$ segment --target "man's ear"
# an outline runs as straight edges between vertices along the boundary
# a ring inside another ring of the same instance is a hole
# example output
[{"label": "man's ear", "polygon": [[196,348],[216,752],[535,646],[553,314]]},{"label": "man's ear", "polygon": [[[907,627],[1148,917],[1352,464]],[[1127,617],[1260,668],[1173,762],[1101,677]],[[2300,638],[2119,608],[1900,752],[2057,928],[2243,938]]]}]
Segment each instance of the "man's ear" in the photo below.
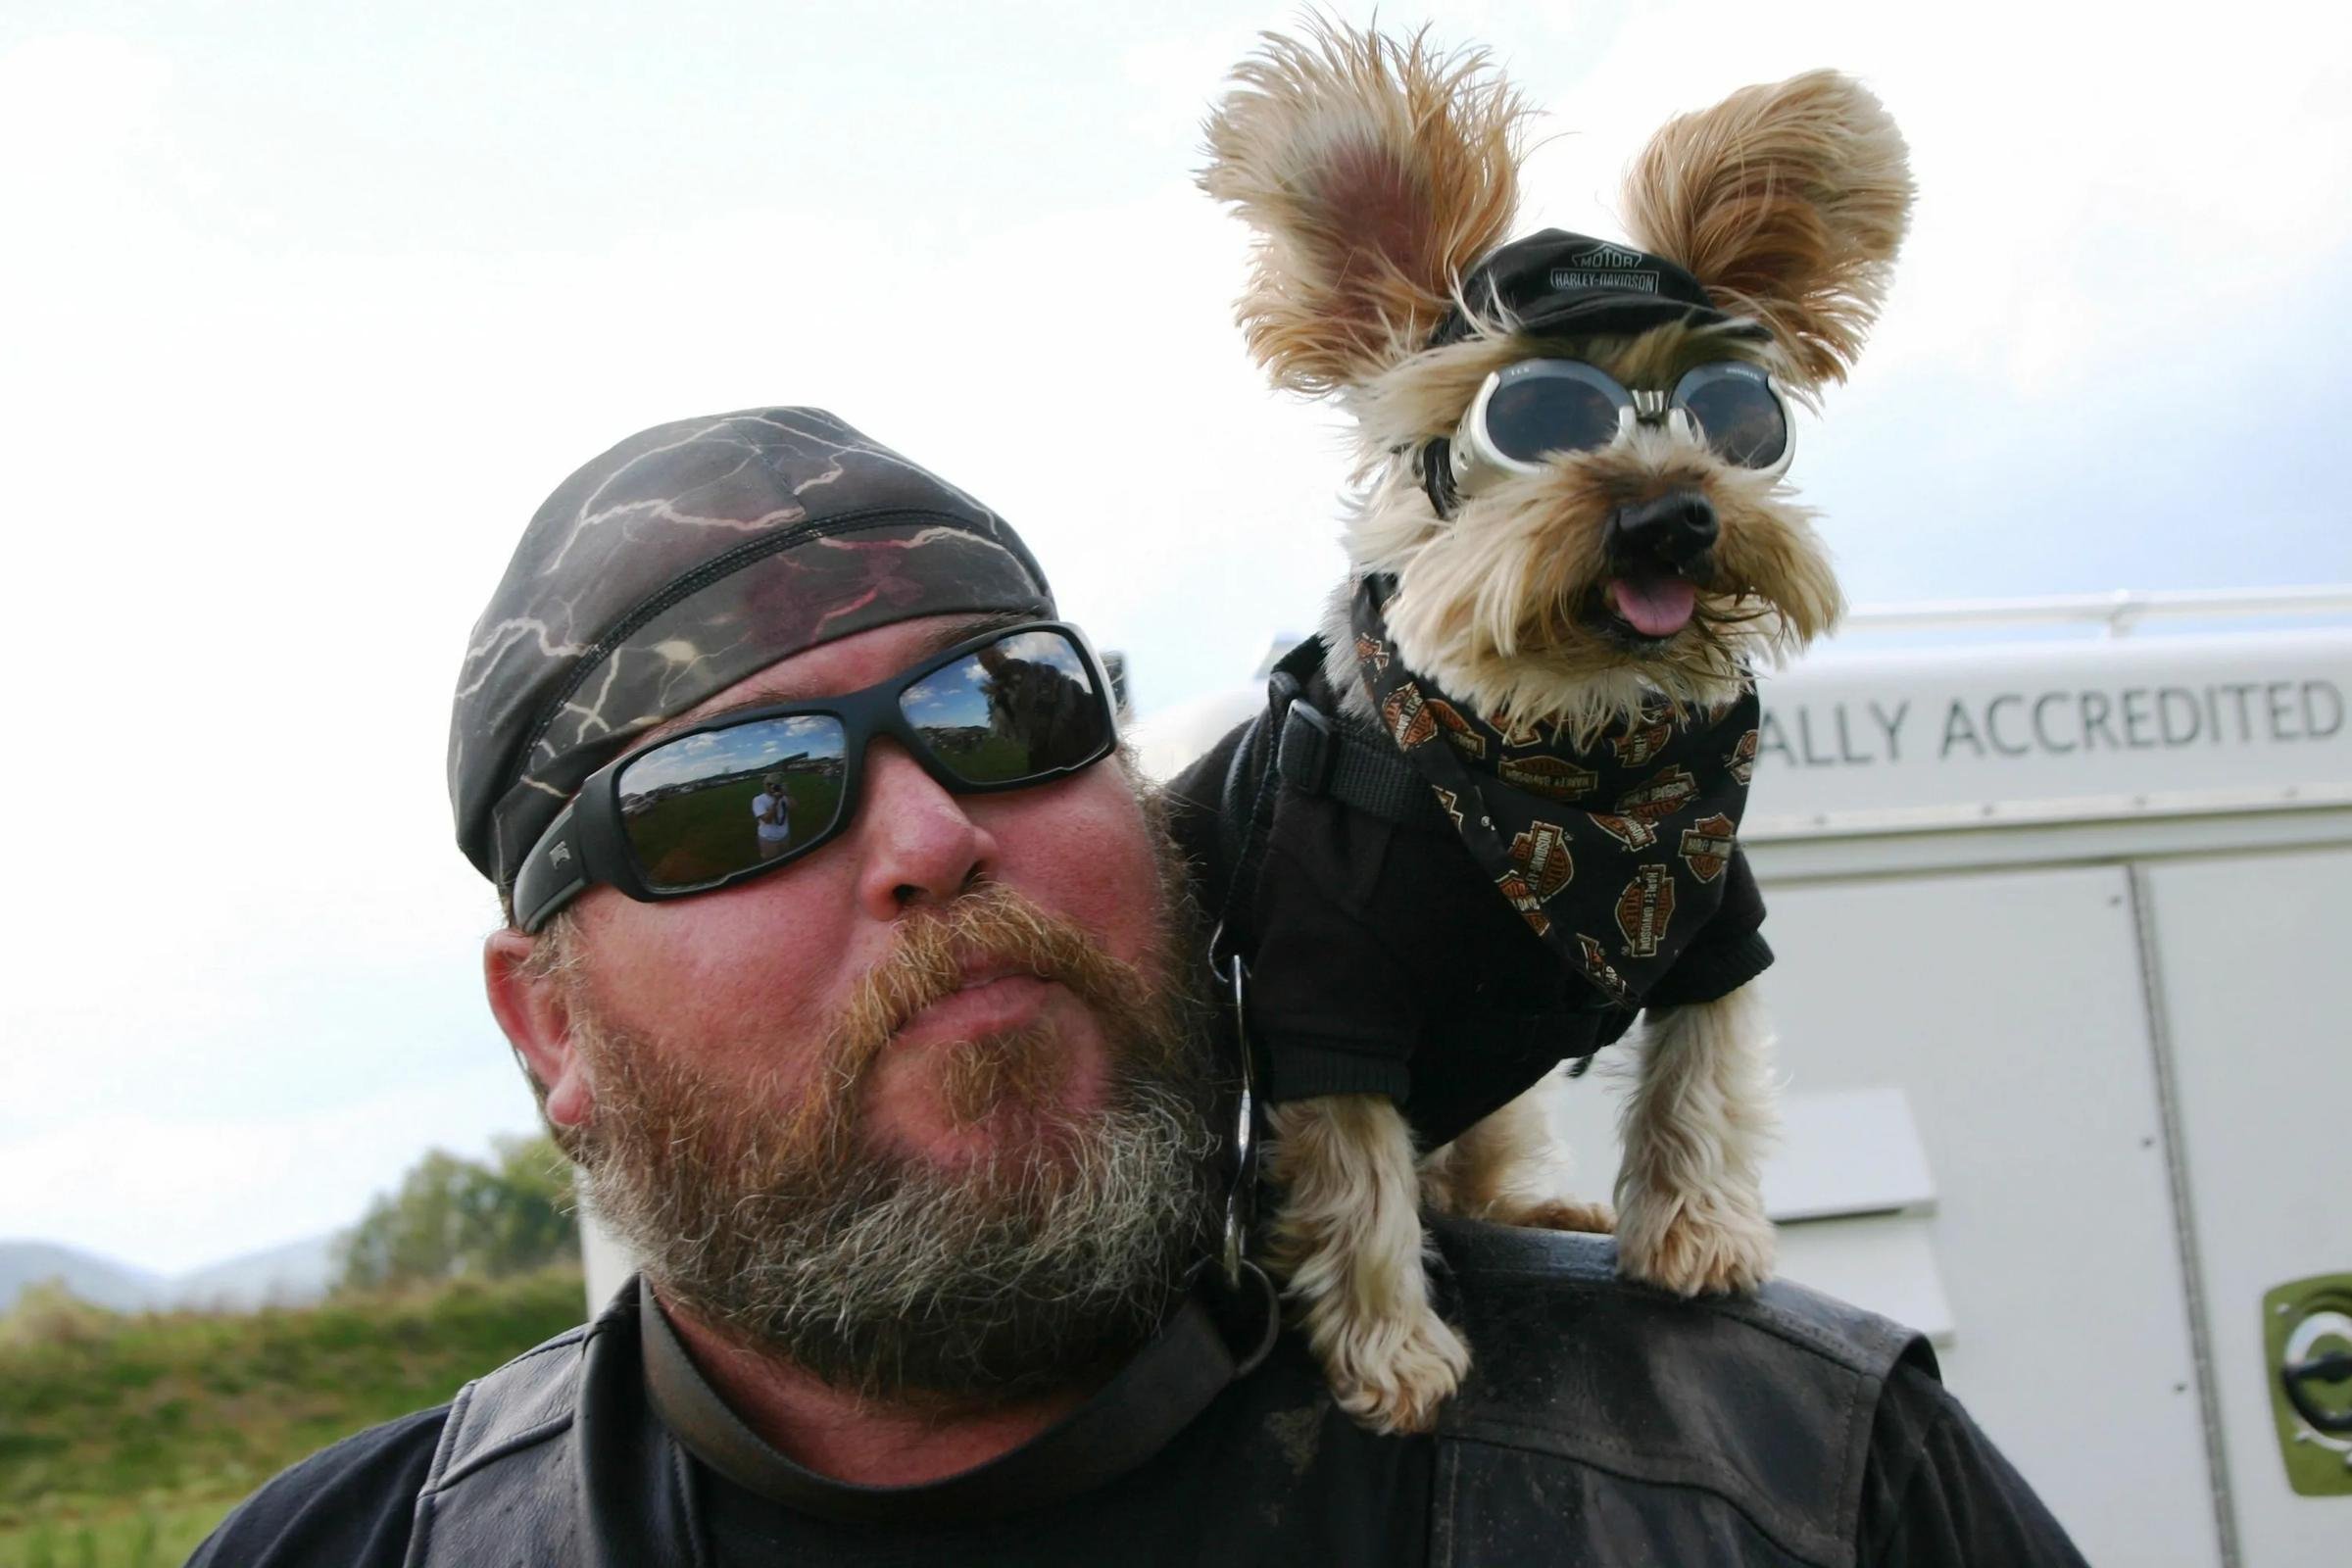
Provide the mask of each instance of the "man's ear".
[{"label": "man's ear", "polygon": [[530,963],[536,945],[532,937],[509,927],[491,933],[484,944],[484,974],[487,997],[495,1017],[542,1093],[543,1112],[553,1128],[570,1128],[585,1125],[593,1108],[593,1090],[572,1034],[570,1009],[564,980]]},{"label": "man's ear", "polygon": [[1263,49],[1234,71],[1235,87],[1205,125],[1210,161],[1199,178],[1203,190],[1232,206],[1257,232],[1250,284],[1236,308],[1251,352],[1279,387],[1317,396],[1362,382],[1421,348],[1451,306],[1463,273],[1506,237],[1517,203],[1518,129],[1526,110],[1479,51],[1442,56],[1422,33],[1400,40],[1332,22],[1312,22],[1301,39],[1266,35]]},{"label": "man's ear", "polygon": [[1723,310],[1759,320],[1788,354],[1806,391],[1845,377],[1880,308],[1893,261],[1906,228],[1913,193],[1904,140],[1878,99],[1852,78],[1818,70],[1780,83],[1743,88],[1710,110],[1678,118],[1657,132],[1629,173],[1625,192],[1630,234],[1643,247],[1674,261],[1695,276]]}]

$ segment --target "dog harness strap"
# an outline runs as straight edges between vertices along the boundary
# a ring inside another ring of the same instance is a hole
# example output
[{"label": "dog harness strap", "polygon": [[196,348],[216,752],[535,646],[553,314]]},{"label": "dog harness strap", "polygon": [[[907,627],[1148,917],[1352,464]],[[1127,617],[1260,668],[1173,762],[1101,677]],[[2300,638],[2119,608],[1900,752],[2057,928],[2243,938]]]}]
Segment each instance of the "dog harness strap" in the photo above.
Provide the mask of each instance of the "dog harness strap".
[{"label": "dog harness strap", "polygon": [[1276,763],[1286,784],[1309,795],[1325,795],[1365,813],[1396,824],[1433,820],[1434,805],[1425,782],[1383,734],[1364,731],[1342,715],[1328,715],[1302,696],[1293,700],[1284,716]]},{"label": "dog harness strap", "polygon": [[1224,773],[1215,819],[1219,852],[1217,864],[1224,871],[1223,896],[1219,899],[1210,960],[1211,968],[1221,972],[1228,961],[1254,949],[1254,934],[1250,930],[1249,912],[1264,856],[1273,808],[1275,770],[1268,715],[1262,711],[1248,721]]},{"label": "dog harness strap", "polygon": [[1250,721],[1227,766],[1217,817],[1221,864],[1228,869],[1220,910],[1221,946],[1244,946],[1244,909],[1260,871],[1273,813],[1276,780],[1308,796],[1327,797],[1383,820],[1398,824],[1435,821],[1426,785],[1384,735],[1339,713],[1326,713],[1307,694],[1325,664],[1326,645],[1319,636],[1305,639],[1278,662],[1269,677],[1268,707]]},{"label": "dog harness strap", "polygon": [[1752,683],[1718,710],[1685,713],[1660,704],[1581,748],[1552,725],[1479,713],[1411,670],[1394,654],[1384,611],[1394,581],[1370,575],[1360,582],[1351,608],[1358,666],[1392,739],[1501,895],[1535,932],[1612,1004],[1638,1006],[1725,905],[1759,737],[1760,708]]}]

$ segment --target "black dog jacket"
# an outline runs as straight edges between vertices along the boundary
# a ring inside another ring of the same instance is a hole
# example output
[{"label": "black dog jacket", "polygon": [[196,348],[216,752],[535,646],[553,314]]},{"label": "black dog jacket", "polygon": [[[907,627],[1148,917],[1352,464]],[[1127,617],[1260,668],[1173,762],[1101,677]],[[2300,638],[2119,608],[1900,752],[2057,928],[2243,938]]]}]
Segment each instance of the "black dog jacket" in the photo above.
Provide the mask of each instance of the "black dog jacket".
[{"label": "black dog jacket", "polygon": [[1564,749],[1538,732],[1485,722],[1403,669],[1388,653],[1374,599],[1356,649],[1392,734],[1347,719],[1322,674],[1323,644],[1310,640],[1276,668],[1267,711],[1237,729],[1171,784],[1174,826],[1222,923],[1222,948],[1247,961],[1259,1080],[1270,1102],[1350,1091],[1386,1094],[1399,1103],[1427,1148],[1448,1141],[1532,1086],[1559,1062],[1587,1056],[1625,1034],[1638,1010],[1717,1000],[1769,966],[1761,897],[1735,836],[1753,765],[1758,709],[1752,688],[1727,710],[1675,719],[1664,710],[1602,737],[1589,753]]}]

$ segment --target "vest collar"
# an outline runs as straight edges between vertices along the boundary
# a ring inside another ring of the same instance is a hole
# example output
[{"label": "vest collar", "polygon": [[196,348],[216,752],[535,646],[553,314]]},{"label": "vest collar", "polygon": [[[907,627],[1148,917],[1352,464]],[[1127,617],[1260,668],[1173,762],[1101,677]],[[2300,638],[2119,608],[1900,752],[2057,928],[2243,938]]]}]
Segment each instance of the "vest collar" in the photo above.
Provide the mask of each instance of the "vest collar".
[{"label": "vest collar", "polygon": [[1188,1297],[1156,1337],[1094,1396],[1029,1443],[979,1466],[933,1483],[899,1487],[866,1486],[832,1480],[798,1464],[764,1442],[727,1405],[694,1363],[648,1287],[640,1280],[639,1315],[646,1385],[654,1412],[695,1457],[757,1495],[811,1515],[840,1521],[931,1524],[983,1519],[1036,1507],[1096,1488],[1147,1461],[1195,1419],[1229,1383],[1254,1369],[1270,1348],[1280,1321],[1273,1295],[1261,1272],[1250,1267],[1240,1302],[1210,1296],[1206,1285]]}]

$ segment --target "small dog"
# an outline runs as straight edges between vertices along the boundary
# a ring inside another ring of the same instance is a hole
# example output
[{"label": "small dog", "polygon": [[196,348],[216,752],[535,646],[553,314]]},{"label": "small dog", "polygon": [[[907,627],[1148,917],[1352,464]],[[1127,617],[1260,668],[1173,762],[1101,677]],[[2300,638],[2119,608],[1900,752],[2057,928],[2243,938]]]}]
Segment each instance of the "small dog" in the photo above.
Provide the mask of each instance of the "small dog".
[{"label": "small dog", "polygon": [[[1522,1051],[1502,1069],[1412,1046],[1411,1068],[1356,1048],[1360,1036],[1305,1010],[1257,1028],[1274,1062],[1272,1256],[1344,1407],[1375,1430],[1425,1430],[1468,1367],[1468,1350],[1431,1303],[1420,1205],[1510,1223],[1608,1230],[1609,1210],[1547,1195],[1537,1078],[1621,1033],[1647,1003],[1613,1216],[1622,1272],[1681,1295],[1750,1290],[1770,1274],[1774,1238],[1759,1192],[1759,1161],[1775,1121],[1767,1028],[1748,981],[1770,958],[1753,930],[1762,913],[1735,837],[1756,744],[1752,668],[1780,661],[1834,625],[1843,604],[1824,549],[1787,485],[1789,405],[1843,377],[1876,315],[1907,220],[1912,188],[1901,135],[1871,93],[1827,71],[1746,90],[1658,131],[1627,179],[1629,246],[1549,230],[1510,244],[1525,106],[1485,58],[1318,21],[1298,39],[1269,35],[1211,117],[1202,185],[1257,230],[1252,276],[1236,314],[1276,386],[1335,400],[1355,419],[1356,485],[1344,537],[1351,567],[1326,614],[1324,677],[1347,722],[1393,737],[1460,836],[1428,835],[1501,894],[1473,893],[1508,929],[1476,959],[1532,934],[1587,1008],[1532,1067]],[[1503,1085],[1454,1100],[1446,1145],[1417,1162],[1414,1135],[1457,1069]],[[1341,825],[1323,851],[1337,887],[1370,864],[1364,835]],[[1261,922],[1260,996],[1280,944],[1298,920]],[[1285,1034],[1322,1030],[1298,1050],[1311,1064],[1283,1085]],[[1308,856],[1283,870],[1282,886],[1314,881]],[[1371,923],[1413,920],[1416,910],[1374,907]],[[1456,941],[1462,923],[1446,915],[1428,940]],[[1699,955],[1712,984],[1677,982]]]}]

